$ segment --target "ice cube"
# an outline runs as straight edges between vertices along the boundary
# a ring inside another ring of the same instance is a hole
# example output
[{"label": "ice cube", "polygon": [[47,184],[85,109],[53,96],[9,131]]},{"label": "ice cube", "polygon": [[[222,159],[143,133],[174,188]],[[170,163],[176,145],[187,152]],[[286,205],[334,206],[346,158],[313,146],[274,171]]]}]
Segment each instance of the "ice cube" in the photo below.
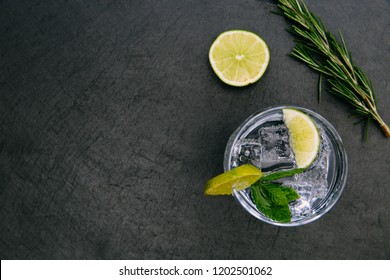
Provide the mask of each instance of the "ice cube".
[{"label": "ice cube", "polygon": [[261,144],[261,159],[262,165],[264,169],[275,169],[279,167],[293,167],[294,161],[293,153],[290,147],[289,142],[289,136],[287,128],[284,124],[275,124],[277,125],[265,126],[260,128],[259,133],[259,141]]},{"label": "ice cube", "polygon": [[255,139],[244,139],[237,141],[233,149],[232,157],[231,161],[232,163],[232,167],[236,167],[243,164],[251,164],[259,168],[261,168],[261,144]]},{"label": "ice cube", "polygon": [[297,217],[301,216],[305,216],[309,215],[312,208],[310,202],[306,200],[302,199],[300,199],[294,202],[295,203],[290,204],[290,209],[292,216]]}]

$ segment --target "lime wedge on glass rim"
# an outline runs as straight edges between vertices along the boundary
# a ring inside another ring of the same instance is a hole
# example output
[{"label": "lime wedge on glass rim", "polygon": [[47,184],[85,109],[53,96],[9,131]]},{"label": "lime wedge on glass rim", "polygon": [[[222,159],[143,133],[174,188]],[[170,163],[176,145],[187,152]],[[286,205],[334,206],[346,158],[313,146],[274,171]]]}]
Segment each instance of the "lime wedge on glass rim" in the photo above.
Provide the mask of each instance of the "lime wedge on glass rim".
[{"label": "lime wedge on glass rim", "polygon": [[209,61],[214,71],[223,82],[230,85],[239,87],[248,85],[257,81],[262,77],[268,65],[270,59],[270,55],[268,47],[264,40],[257,35],[251,32],[242,30],[233,30],[224,32],[218,36],[211,46],[209,52]]},{"label": "lime wedge on glass rim", "polygon": [[316,158],[318,154],[320,147],[320,135],[319,130],[317,126],[310,116],[298,110],[294,109],[283,109],[283,120],[289,131],[290,137],[290,141],[295,157],[296,163],[298,168],[307,168]]},{"label": "lime wedge on glass rim", "polygon": [[233,188],[239,191],[249,187],[263,176],[263,174],[256,166],[245,164],[225,172],[209,180],[206,184],[204,194],[209,195],[231,195],[233,192]]}]

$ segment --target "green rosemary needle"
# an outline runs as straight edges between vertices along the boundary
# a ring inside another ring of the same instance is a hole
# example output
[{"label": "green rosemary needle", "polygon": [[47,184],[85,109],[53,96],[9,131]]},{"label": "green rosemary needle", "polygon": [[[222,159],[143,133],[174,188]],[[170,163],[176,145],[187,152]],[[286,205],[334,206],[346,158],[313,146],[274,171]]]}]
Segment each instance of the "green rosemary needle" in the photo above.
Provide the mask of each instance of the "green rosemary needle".
[{"label": "green rosemary needle", "polygon": [[372,119],[376,121],[384,132],[386,137],[390,138],[390,130],[378,113],[372,83],[361,69],[353,63],[352,57],[347,48],[341,32],[339,32],[341,43],[326,29],[321,19],[311,12],[302,0],[278,0],[278,6],[281,10],[283,15],[292,22],[292,27],[291,31],[296,37],[296,44],[291,54],[308,65],[308,66],[317,71],[327,80],[330,85],[330,91],[336,96],[344,99],[351,104],[356,114],[360,115],[368,119]]}]

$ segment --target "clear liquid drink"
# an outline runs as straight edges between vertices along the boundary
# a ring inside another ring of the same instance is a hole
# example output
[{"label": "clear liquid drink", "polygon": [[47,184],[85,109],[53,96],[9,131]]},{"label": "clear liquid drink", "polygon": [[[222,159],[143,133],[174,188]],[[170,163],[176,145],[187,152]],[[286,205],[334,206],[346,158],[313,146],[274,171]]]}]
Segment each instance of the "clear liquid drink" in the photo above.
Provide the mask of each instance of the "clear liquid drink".
[{"label": "clear liquid drink", "polygon": [[278,180],[284,185],[294,188],[301,197],[289,205],[292,217],[290,223],[281,223],[272,220],[259,211],[251,199],[250,188],[242,191],[234,190],[233,195],[246,210],[258,219],[271,224],[282,226],[294,226],[306,224],[319,218],[329,211],[337,201],[345,185],[347,173],[347,157],[340,137],[332,125],[322,117],[316,113],[307,109],[296,107],[281,106],[267,109],[251,116],[233,133],[228,142],[225,153],[224,164],[225,172],[242,164],[251,164],[266,172],[296,168],[295,156],[291,148],[289,131],[284,123],[282,110],[286,108],[294,108],[303,112],[310,116],[316,124],[319,130],[321,139],[319,152],[313,163],[302,173]]}]

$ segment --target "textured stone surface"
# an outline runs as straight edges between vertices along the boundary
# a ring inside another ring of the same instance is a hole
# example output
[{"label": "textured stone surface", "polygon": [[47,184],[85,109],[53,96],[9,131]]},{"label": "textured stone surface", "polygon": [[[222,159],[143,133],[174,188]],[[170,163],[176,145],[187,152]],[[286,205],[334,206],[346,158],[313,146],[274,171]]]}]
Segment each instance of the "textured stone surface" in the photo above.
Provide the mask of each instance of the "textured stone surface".
[{"label": "textured stone surface", "polygon": [[[345,103],[327,94],[318,105],[316,94],[318,76],[302,64],[287,56],[293,45],[292,36],[286,31],[287,23],[283,18],[271,13],[275,8],[274,1],[245,0],[133,1],[77,1],[1,0],[0,9],[0,258],[6,259],[390,259],[390,143],[376,126],[370,125],[368,142],[362,141],[362,126],[352,125],[357,119],[347,118],[350,112]],[[337,205],[320,220],[300,228],[279,228],[257,221],[248,214],[230,197],[204,197],[202,193],[205,181],[221,172],[224,149],[229,136],[240,123],[252,113],[267,107],[282,104],[298,105],[314,110],[329,120],[339,132],[345,143],[349,161],[348,185]],[[322,17],[325,23],[332,31],[341,30],[356,61],[372,79],[383,118],[390,122],[389,52],[390,48],[390,3],[386,0],[335,0],[317,1],[307,0],[307,4]],[[271,52],[271,62],[264,77],[257,84],[237,89],[222,84],[211,70],[207,56],[209,47],[218,34],[228,29],[246,29],[257,33],[268,42]]]}]

